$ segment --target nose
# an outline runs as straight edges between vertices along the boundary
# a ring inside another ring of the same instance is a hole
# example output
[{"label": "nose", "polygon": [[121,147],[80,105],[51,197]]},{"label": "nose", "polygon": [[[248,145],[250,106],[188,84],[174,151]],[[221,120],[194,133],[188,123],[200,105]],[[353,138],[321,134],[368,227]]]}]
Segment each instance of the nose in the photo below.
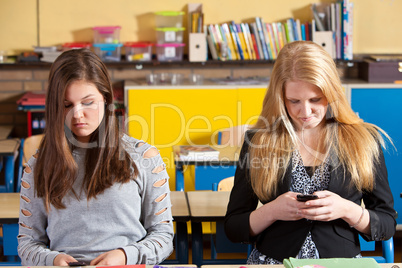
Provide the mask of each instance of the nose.
[{"label": "nose", "polygon": [[83,109],[81,105],[76,105],[73,109],[73,117],[75,118],[79,118],[83,117]]},{"label": "nose", "polygon": [[303,102],[301,106],[301,108],[300,112],[301,116],[309,116],[312,112],[312,108],[310,103],[308,102]]}]

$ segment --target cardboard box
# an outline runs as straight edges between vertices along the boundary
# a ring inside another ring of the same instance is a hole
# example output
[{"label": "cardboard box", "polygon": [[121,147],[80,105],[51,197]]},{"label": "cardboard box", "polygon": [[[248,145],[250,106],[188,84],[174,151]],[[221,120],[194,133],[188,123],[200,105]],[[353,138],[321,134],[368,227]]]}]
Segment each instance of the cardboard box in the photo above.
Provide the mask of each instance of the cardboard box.
[{"label": "cardboard box", "polygon": [[402,59],[395,58],[395,60],[387,59],[389,60],[381,60],[367,59],[362,62],[360,68],[360,77],[365,80],[371,83],[393,83],[396,81],[402,81]]}]

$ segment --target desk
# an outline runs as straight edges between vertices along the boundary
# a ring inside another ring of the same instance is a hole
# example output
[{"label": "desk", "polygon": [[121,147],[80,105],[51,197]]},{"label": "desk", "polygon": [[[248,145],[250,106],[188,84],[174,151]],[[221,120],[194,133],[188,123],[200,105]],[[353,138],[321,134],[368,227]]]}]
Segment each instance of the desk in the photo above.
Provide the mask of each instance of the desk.
[{"label": "desk", "polygon": [[188,236],[187,223],[190,219],[190,214],[188,206],[187,197],[185,192],[179,191],[171,191],[172,214],[175,222],[176,222],[176,239],[177,243],[176,248],[176,260],[166,260],[165,263],[172,263],[174,262],[180,264],[188,263]]},{"label": "desk", "polygon": [[[20,197],[20,193],[0,193],[0,224],[3,224],[3,232],[4,256],[14,256],[18,255],[17,250],[18,240],[17,242],[18,228]],[[187,203],[186,192],[177,192],[171,191],[172,213],[173,217],[176,222],[177,250],[176,248],[177,256],[177,263],[182,264],[188,263],[188,241],[187,222],[190,218],[190,215]]]},{"label": "desk", "polygon": [[[5,185],[0,187],[0,192],[13,192],[14,190],[14,183],[15,179],[14,176],[14,172],[15,160],[18,155],[18,151],[20,143],[20,139],[6,139],[4,140],[0,140],[0,158],[5,160],[4,161]],[[0,166],[2,165],[3,161],[0,162]]]},{"label": "desk", "polygon": [[184,166],[194,165],[195,173],[195,190],[211,190],[213,183],[217,183],[224,178],[229,177],[234,175],[241,148],[240,147],[224,146],[210,146],[215,149],[220,151],[218,160],[198,161],[185,161],[180,159],[180,147],[180,145],[173,146],[173,152],[175,156],[176,178],[176,191],[184,191]]},{"label": "desk", "polygon": [[3,251],[4,256],[18,256],[17,249],[18,241],[17,243],[18,227],[19,213],[20,197],[20,193],[0,193],[0,224],[2,224],[3,232]]},{"label": "desk", "polygon": [[189,191],[187,194],[189,205],[191,218],[192,238],[192,260],[197,266],[201,266],[203,264],[214,263],[241,263],[241,259],[215,259],[213,260],[203,259],[203,241],[202,222],[222,222],[226,213],[228,201],[229,203],[230,191],[224,191],[220,192],[214,191]]},{"label": "desk", "polygon": [[11,133],[13,128],[13,126],[10,126],[6,125],[4,126],[0,126],[0,140],[7,139]]}]

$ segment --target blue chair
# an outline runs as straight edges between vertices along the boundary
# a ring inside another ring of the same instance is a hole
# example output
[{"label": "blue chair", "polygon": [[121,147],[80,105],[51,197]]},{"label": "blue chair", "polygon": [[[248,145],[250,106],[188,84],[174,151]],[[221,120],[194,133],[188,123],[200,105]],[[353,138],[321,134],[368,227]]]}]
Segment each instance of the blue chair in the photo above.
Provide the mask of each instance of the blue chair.
[{"label": "blue chair", "polygon": [[[379,263],[394,263],[394,249],[393,236],[389,239],[384,241],[381,241],[382,247],[382,256],[368,256],[366,257],[373,258]],[[360,244],[361,250],[362,252],[367,251],[375,251],[376,242],[374,241],[367,242],[359,235]]]}]

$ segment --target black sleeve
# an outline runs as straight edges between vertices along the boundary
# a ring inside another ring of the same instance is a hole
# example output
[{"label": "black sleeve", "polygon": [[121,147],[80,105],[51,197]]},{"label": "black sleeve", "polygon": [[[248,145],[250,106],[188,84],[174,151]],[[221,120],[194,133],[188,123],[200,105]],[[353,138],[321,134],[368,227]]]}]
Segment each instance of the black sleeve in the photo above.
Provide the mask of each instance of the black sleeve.
[{"label": "black sleeve", "polygon": [[369,212],[370,216],[370,220],[371,236],[362,236],[367,240],[376,240],[374,241],[386,240],[394,235],[396,227],[396,220],[397,214],[393,207],[394,207],[394,202],[391,190],[390,189],[385,161],[382,149],[380,148],[379,161],[375,165],[375,183],[373,191],[369,193],[365,193],[363,196],[365,207]]},{"label": "black sleeve", "polygon": [[249,178],[249,153],[248,151],[251,138],[248,132],[240,154],[239,160],[235,174],[234,185],[231,192],[226,214],[225,219],[225,231],[228,238],[233,242],[240,242],[249,243],[254,239],[250,235],[250,228],[249,221],[250,213],[256,209],[258,203],[258,199],[253,190]]}]

